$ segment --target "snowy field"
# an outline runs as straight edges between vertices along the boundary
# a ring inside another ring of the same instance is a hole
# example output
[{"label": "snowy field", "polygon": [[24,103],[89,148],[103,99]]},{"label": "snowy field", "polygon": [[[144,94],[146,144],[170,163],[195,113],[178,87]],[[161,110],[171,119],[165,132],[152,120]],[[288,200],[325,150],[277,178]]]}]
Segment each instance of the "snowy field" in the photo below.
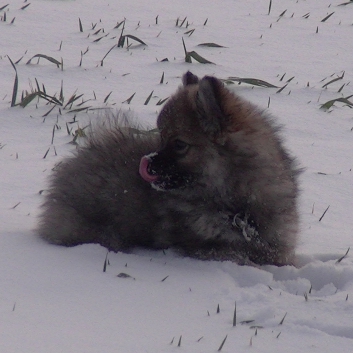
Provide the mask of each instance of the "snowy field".
[{"label": "snowy field", "polygon": [[[351,254],[338,261],[353,244],[353,96],[353,40],[353,3],[337,6],[349,0],[273,0],[271,6],[269,0],[195,0],[43,1],[7,0],[0,4],[0,269],[0,351],[6,353],[18,352],[41,353],[73,352],[77,353],[198,352],[332,352],[349,353],[353,351],[353,258]],[[108,253],[109,264],[103,273],[107,250],[96,244],[66,248],[50,245],[37,238],[34,229],[47,178],[55,164],[76,149],[72,143],[86,126],[103,118],[106,111],[131,110],[144,127],[153,127],[161,102],[177,89],[182,74],[188,70],[200,76],[207,74],[224,79],[233,77],[261,79],[279,88],[267,88],[244,84],[229,84],[229,88],[273,114],[284,127],[283,132],[286,145],[306,169],[301,178],[301,230],[298,251],[298,268],[266,266],[262,268],[242,267],[230,262],[205,262],[179,257],[171,252],[137,250],[132,254]],[[193,51],[215,64],[186,63],[182,37],[188,52]],[[16,102],[13,97],[16,73],[9,59],[16,66],[18,82]],[[123,28],[123,35],[127,35],[123,46],[117,46]],[[215,43],[223,47],[198,46],[202,43]],[[349,97],[324,106],[330,100]],[[45,98],[38,97],[38,87]],[[50,95],[55,102],[47,103]],[[46,55],[38,60],[37,54]]]}]

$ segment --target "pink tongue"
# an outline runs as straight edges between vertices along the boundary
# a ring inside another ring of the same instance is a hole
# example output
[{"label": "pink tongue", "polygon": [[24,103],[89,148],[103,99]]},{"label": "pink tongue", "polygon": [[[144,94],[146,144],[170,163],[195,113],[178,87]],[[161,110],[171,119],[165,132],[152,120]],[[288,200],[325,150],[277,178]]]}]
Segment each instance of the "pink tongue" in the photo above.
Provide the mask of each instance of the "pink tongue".
[{"label": "pink tongue", "polygon": [[146,181],[151,183],[152,182],[157,180],[158,178],[158,176],[156,175],[152,175],[148,173],[149,158],[145,156],[141,158],[139,169],[139,172],[142,178]]}]

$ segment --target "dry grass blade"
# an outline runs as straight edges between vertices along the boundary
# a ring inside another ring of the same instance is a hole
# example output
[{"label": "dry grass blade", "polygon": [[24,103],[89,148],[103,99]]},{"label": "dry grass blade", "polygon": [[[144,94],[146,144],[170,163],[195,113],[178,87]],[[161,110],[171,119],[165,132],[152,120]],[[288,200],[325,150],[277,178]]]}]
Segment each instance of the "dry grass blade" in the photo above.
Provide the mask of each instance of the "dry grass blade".
[{"label": "dry grass blade", "polygon": [[44,160],[46,158],[49,151],[50,151],[50,146],[44,155],[43,158]]},{"label": "dry grass blade", "polygon": [[27,3],[29,4],[22,6],[24,7],[19,8],[22,10],[26,9],[31,3]]},{"label": "dry grass blade", "polygon": [[34,98],[39,97],[46,100],[50,103],[52,103],[56,105],[62,106],[62,103],[56,98],[45,93],[45,92],[40,91],[36,91],[29,94],[28,94],[24,97],[22,99],[19,105],[23,107],[26,107]]},{"label": "dry grass blade", "polygon": [[343,79],[345,72],[344,70],[342,74],[342,75],[334,79],[333,79],[322,86],[322,88],[324,88],[333,83],[339,80]]},{"label": "dry grass blade", "polygon": [[55,107],[55,104],[49,111],[42,116],[43,117],[45,117],[49,115]]},{"label": "dry grass blade", "polygon": [[336,264],[341,262],[348,254],[350,250],[350,247],[349,247],[344,255],[336,261]]},{"label": "dry grass blade", "polygon": [[279,17],[283,17],[284,15],[287,11],[287,9],[283,11],[279,16]]},{"label": "dry grass blade", "polygon": [[336,6],[345,6],[351,4],[353,4],[353,0],[351,0],[348,2],[342,3]]},{"label": "dry grass blade", "polygon": [[106,103],[110,96],[112,92],[112,91],[105,97],[104,102],[105,103]]},{"label": "dry grass blade", "polygon": [[227,337],[227,335],[226,335],[220,346],[218,350],[218,352],[221,351],[226,341]]},{"label": "dry grass blade", "polygon": [[227,80],[242,83],[244,83],[256,86],[268,88],[278,88],[278,86],[276,86],[265,81],[259,79],[251,78],[230,77],[229,77]]},{"label": "dry grass blade", "polygon": [[242,325],[247,325],[254,322],[256,320],[244,320],[239,323]]},{"label": "dry grass blade", "polygon": [[99,42],[100,40],[108,36],[109,34],[108,32],[107,34],[101,37],[100,37],[93,41],[95,43]]},{"label": "dry grass blade", "polygon": [[188,35],[189,35],[189,37],[194,33],[195,29],[190,29],[192,30],[187,31],[183,34]]},{"label": "dry grass blade", "polygon": [[148,105],[149,102],[152,96],[154,91],[153,90],[147,98],[144,104],[144,105]]},{"label": "dry grass blade", "polygon": [[108,258],[109,250],[106,255],[103,267],[103,272],[106,272],[106,270],[108,262]]},{"label": "dry grass blade", "polygon": [[130,104],[132,100],[136,93],[136,92],[126,100],[121,103],[123,103],[127,102],[125,103]]},{"label": "dry grass blade", "polygon": [[80,32],[83,32],[83,28],[82,23],[79,17],[79,28]]},{"label": "dry grass blade", "polygon": [[185,43],[184,39],[182,37],[182,41],[185,55],[187,55],[188,54]]},{"label": "dry grass blade", "polygon": [[162,279],[161,282],[163,282],[170,276],[168,275]]},{"label": "dry grass blade", "polygon": [[236,325],[237,310],[236,309],[236,303],[235,301],[235,305],[233,317],[233,327],[237,326]]},{"label": "dry grass blade", "polygon": [[14,107],[16,103],[16,99],[18,90],[18,77],[17,70],[14,64],[8,55],[8,58],[11,64],[15,71],[15,77],[13,90],[11,102],[11,107]]},{"label": "dry grass blade", "polygon": [[11,209],[15,209],[17,206],[21,204],[21,202],[19,202],[12,207],[11,208]]},{"label": "dry grass blade", "polygon": [[288,83],[287,83],[277,91],[276,92],[276,93],[280,93],[281,92],[287,87]]},{"label": "dry grass blade", "polygon": [[280,322],[279,325],[282,325],[284,321],[285,317],[286,319],[287,313],[287,311],[284,316]]},{"label": "dry grass blade", "polygon": [[77,100],[83,96],[83,94],[76,96],[76,93],[74,93],[70,98],[66,104],[65,103],[64,109],[69,105]]},{"label": "dry grass blade", "polygon": [[125,24],[125,19],[122,21],[117,23],[117,24],[114,28],[114,29],[118,29],[122,24]]},{"label": "dry grass blade", "polygon": [[58,69],[60,67],[61,63],[62,62],[60,62],[54,58],[46,55],[41,54],[37,54],[32,57],[32,58],[27,61],[26,65],[30,64],[33,59],[37,57],[39,58],[43,58],[57,65]]},{"label": "dry grass blade", "polygon": [[162,105],[163,103],[169,99],[169,97],[166,98],[162,99],[161,99],[158,101],[156,105],[159,106],[157,105]]},{"label": "dry grass blade", "polygon": [[185,62],[190,63],[192,63],[191,57],[188,52],[186,48],[186,47],[183,37],[182,40],[185,56]]},{"label": "dry grass blade", "polygon": [[322,220],[328,210],[330,206],[330,204],[325,210],[319,220],[319,222]]},{"label": "dry grass blade", "polygon": [[74,109],[68,111],[68,113],[76,113],[82,111],[87,110],[91,108],[91,106],[87,106],[87,107],[78,108]]},{"label": "dry grass blade", "polygon": [[56,97],[48,95],[47,93],[40,91],[38,93],[39,97],[46,100],[50,103],[56,104],[57,105],[62,106],[62,104]]},{"label": "dry grass blade", "polygon": [[325,18],[320,21],[323,22],[324,22],[332,16],[335,12],[333,12],[331,13],[325,17]]},{"label": "dry grass blade", "polygon": [[227,47],[214,43],[200,43],[202,44],[198,44],[198,46],[208,47],[219,48],[225,48]]},{"label": "dry grass blade", "polygon": [[117,46],[119,47],[123,47],[125,42],[125,37],[122,33],[123,33],[123,29],[122,32],[120,36],[118,42]]},{"label": "dry grass blade", "polygon": [[344,84],[339,88],[338,93],[340,93],[341,92],[346,84]]},{"label": "dry grass blade", "polygon": [[104,56],[101,61],[101,66],[103,66],[103,62],[104,60],[107,56],[115,47],[120,46],[118,45],[119,44],[115,45],[108,50],[108,51]]},{"label": "dry grass blade", "polygon": [[36,77],[35,79],[36,85],[37,87],[37,91],[40,91],[41,90],[40,87],[39,83]]},{"label": "dry grass blade", "polygon": [[187,18],[186,16],[179,26],[180,27],[182,27],[185,22]]},{"label": "dry grass blade", "polygon": [[62,104],[64,100],[63,89],[63,79],[61,82],[61,87],[59,96],[59,100],[60,100]]}]

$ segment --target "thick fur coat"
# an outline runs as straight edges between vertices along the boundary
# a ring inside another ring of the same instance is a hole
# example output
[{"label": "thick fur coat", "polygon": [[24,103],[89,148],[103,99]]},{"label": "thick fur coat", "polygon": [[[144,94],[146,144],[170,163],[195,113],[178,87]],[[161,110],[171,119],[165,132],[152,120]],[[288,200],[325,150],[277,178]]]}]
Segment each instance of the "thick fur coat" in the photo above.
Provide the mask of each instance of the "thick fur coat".
[{"label": "thick fur coat", "polygon": [[158,249],[173,248],[185,255],[202,259],[231,260],[243,264],[251,263],[284,265],[293,263],[298,231],[297,197],[298,193],[297,178],[299,171],[294,160],[285,149],[278,134],[278,128],[269,117],[252,104],[232,93],[217,78],[206,76],[200,79],[189,72],[183,76],[183,86],[169,99],[158,116],[157,123],[159,133],[136,133],[136,129],[122,128],[116,125],[93,132],[86,146],[78,150],[74,157],[65,159],[51,175],[49,192],[45,197],[37,231],[40,236],[52,243],[69,246],[85,243],[98,243],[114,251],[128,251],[134,247],[144,247]]}]

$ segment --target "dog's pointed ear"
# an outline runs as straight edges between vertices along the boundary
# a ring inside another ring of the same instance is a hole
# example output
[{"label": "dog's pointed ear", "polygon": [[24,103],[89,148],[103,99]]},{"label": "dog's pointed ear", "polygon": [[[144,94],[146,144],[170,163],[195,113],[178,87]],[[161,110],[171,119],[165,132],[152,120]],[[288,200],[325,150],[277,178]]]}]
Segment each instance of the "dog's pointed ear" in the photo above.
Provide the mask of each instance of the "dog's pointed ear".
[{"label": "dog's pointed ear", "polygon": [[223,125],[226,121],[226,117],[222,110],[222,93],[224,89],[222,82],[214,77],[206,76],[199,81],[199,86],[196,98],[197,113],[201,127],[207,135],[208,134],[211,138],[217,138],[221,134]]},{"label": "dog's pointed ear", "polygon": [[182,81],[184,86],[190,85],[193,84],[197,84],[199,82],[199,78],[195,75],[188,71],[183,76]]}]

